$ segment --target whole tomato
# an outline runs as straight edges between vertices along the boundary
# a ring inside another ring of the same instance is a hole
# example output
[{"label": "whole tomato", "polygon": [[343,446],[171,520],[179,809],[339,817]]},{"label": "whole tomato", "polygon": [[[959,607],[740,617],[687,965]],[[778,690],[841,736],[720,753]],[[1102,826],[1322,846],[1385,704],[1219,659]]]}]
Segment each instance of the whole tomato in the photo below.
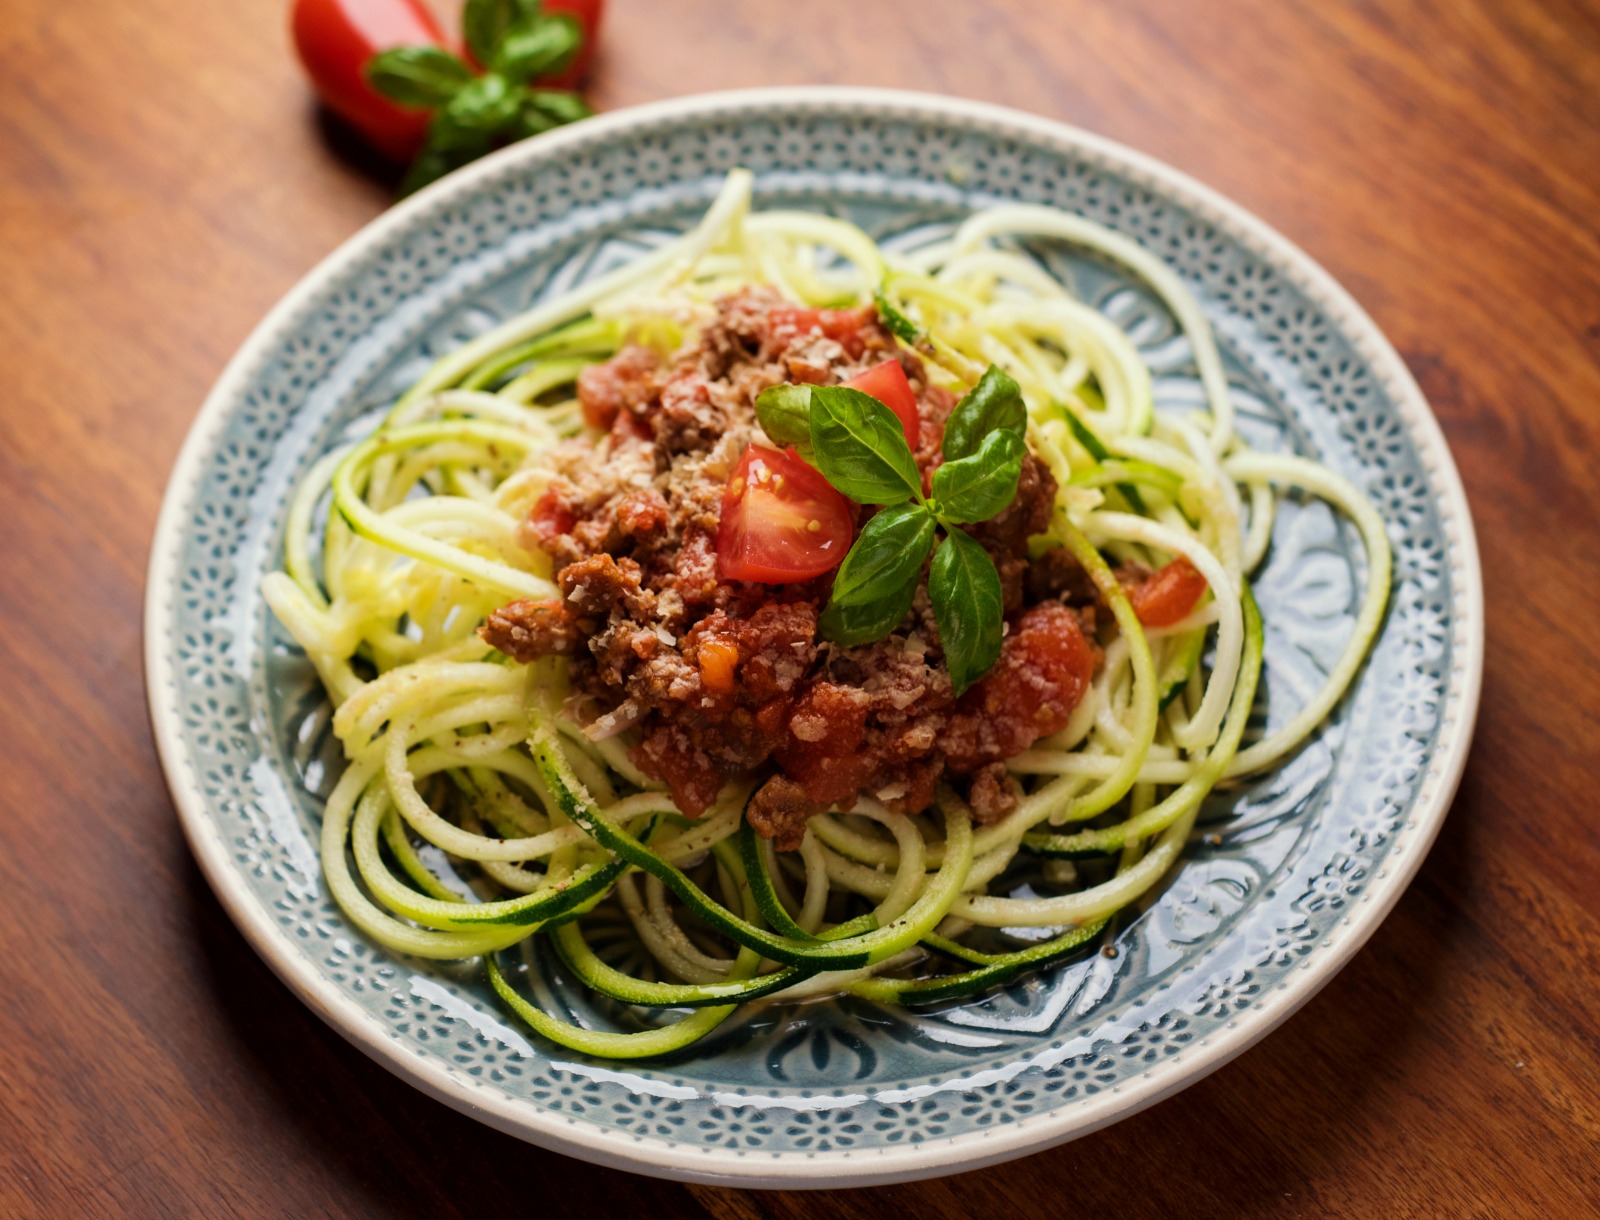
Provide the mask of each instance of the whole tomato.
[{"label": "whole tomato", "polygon": [[[418,151],[429,124],[429,113],[400,105],[372,90],[362,70],[378,51],[405,45],[445,45],[444,35],[431,12],[418,0],[294,0],[291,15],[291,32],[297,53],[323,103],[357,129],[377,149],[395,160],[408,160]],[[562,7],[562,0],[553,0],[551,7]],[[579,58],[590,53],[588,42]]]}]

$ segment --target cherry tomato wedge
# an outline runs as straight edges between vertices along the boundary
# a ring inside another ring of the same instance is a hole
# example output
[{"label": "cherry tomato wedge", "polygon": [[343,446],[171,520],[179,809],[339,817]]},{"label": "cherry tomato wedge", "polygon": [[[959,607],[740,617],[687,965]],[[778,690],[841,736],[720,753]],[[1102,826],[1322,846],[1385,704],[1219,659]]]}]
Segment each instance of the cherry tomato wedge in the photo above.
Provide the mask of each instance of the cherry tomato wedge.
[{"label": "cherry tomato wedge", "polygon": [[1129,599],[1136,614],[1142,624],[1149,627],[1166,627],[1178,622],[1192,612],[1208,587],[1206,580],[1186,557],[1179,556],[1154,573],[1150,578],[1129,591]]},{"label": "cherry tomato wedge", "polygon": [[800,459],[793,449],[784,452],[749,444],[724,489],[717,541],[718,570],[724,579],[779,584],[808,580],[830,571],[842,561],[853,539],[852,505],[820,473]]},{"label": "cherry tomato wedge", "polygon": [[379,51],[402,45],[443,45],[445,37],[431,12],[418,0],[294,0],[290,27],[297,53],[319,97],[329,108],[356,128],[376,149],[397,160],[409,159],[419,148],[431,118],[428,112],[404,107],[374,91],[364,77],[364,65]]},{"label": "cherry tomato wedge", "polygon": [[890,358],[842,384],[847,387],[859,390],[883,402],[895,414],[902,426],[909,446],[915,451],[919,443],[920,423],[916,398],[898,359]]}]

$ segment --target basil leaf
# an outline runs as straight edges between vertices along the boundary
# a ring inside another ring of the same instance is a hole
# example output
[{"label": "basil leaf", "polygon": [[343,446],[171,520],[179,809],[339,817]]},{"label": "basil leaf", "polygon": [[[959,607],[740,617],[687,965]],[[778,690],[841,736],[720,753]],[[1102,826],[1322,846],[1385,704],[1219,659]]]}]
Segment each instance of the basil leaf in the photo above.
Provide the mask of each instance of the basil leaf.
[{"label": "basil leaf", "polygon": [[874,301],[878,312],[884,324],[897,338],[908,344],[915,344],[921,335],[919,328],[902,312],[892,303],[883,291],[879,290],[874,293]]},{"label": "basil leaf", "polygon": [[429,46],[402,46],[379,52],[368,61],[363,70],[369,84],[379,93],[406,106],[431,109],[446,105],[472,78],[472,72],[459,58],[440,48]]},{"label": "basil leaf", "polygon": [[462,23],[466,44],[474,59],[486,69],[495,67],[498,53],[508,31],[521,21],[531,22],[537,18],[539,7],[537,0],[467,0],[462,12]]},{"label": "basil leaf", "polygon": [[1002,591],[998,572],[985,549],[961,530],[952,531],[936,550],[929,574],[929,592],[955,694],[959,696],[992,667],[1000,655],[1003,632]]},{"label": "basil leaf", "polygon": [[819,618],[819,628],[825,639],[847,646],[869,643],[883,638],[899,626],[910,610],[919,582],[920,571],[902,586],[886,595],[864,605],[844,606],[830,603]]},{"label": "basil leaf", "polygon": [[947,461],[959,460],[975,454],[984,436],[993,431],[1002,429],[1023,433],[1026,427],[1026,410],[1018,384],[1002,370],[991,364],[974,387],[958,403],[947,420],[943,443],[943,454]]},{"label": "basil leaf", "polygon": [[858,503],[894,505],[921,494],[921,480],[899,420],[882,402],[858,390],[839,386],[811,388],[810,437],[816,465],[835,488]]},{"label": "basil leaf", "polygon": [[462,127],[442,111],[432,121],[423,147],[409,168],[397,193],[402,198],[489,151],[493,140],[489,134]]},{"label": "basil leaf", "polygon": [[755,408],[758,421],[769,438],[780,447],[794,445],[804,457],[811,449],[810,433],[811,385],[784,384],[771,387],[760,392],[756,399]]},{"label": "basil leaf", "polygon": [[516,116],[506,132],[513,139],[520,139],[542,134],[555,128],[558,124],[529,101],[525,99],[519,107]]},{"label": "basil leaf", "polygon": [[570,91],[554,90],[529,90],[526,103],[551,120],[553,125],[561,125],[592,116],[594,112],[579,94]]},{"label": "basil leaf", "polygon": [[570,14],[556,14],[513,25],[502,38],[495,64],[496,69],[516,83],[523,83],[531,78],[561,71],[572,62],[582,44],[582,27]]},{"label": "basil leaf", "polygon": [[832,603],[845,607],[867,605],[899,591],[908,580],[915,583],[933,541],[936,523],[932,515],[921,505],[903,504],[882,509],[868,521],[838,569],[832,592]]},{"label": "basil leaf", "polygon": [[973,456],[942,464],[933,474],[932,489],[940,515],[950,521],[968,523],[987,520],[1005,509],[1015,499],[1025,450],[1025,443],[1016,431],[999,430],[988,433]]},{"label": "basil leaf", "polygon": [[491,72],[474,79],[457,93],[439,116],[461,131],[485,135],[494,134],[509,125],[516,115],[520,104],[518,93],[503,76]]}]

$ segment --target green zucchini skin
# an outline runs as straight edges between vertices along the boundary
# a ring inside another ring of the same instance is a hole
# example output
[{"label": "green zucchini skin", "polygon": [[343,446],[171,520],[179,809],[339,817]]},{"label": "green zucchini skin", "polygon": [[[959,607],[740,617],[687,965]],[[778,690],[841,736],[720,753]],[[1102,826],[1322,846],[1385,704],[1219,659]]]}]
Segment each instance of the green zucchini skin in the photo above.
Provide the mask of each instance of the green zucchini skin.
[{"label": "green zucchini skin", "polygon": [[560,752],[553,729],[539,725],[529,737],[530,750],[561,811],[606,850],[655,877],[709,925],[742,946],[783,964],[823,971],[856,970],[892,956],[913,945],[939,921],[958,895],[972,859],[972,829],[964,814],[947,815],[947,834],[959,846],[947,852],[945,861],[913,907],[890,924],[853,934],[820,939],[781,936],[739,917],[709,897],[683,873],[613,822],[590,800]]},{"label": "green zucchini skin", "polygon": [[[578,979],[593,990],[630,1005],[661,1008],[695,1008],[747,1002],[773,994],[816,974],[815,968],[789,967],[747,980],[708,984],[673,984],[636,979],[610,967],[591,951],[575,917],[548,937],[558,955]],[[712,852],[740,885],[746,896],[746,905],[759,901],[749,883],[740,854],[725,842],[713,845]]]},{"label": "green zucchini skin", "polygon": [[876,917],[869,913],[815,935],[808,933],[791,918],[779,900],[760,848],[758,837],[748,820],[743,820],[734,838],[754,898],[762,917],[775,932],[797,940],[816,941],[840,940],[874,930],[879,926]]},{"label": "green zucchini skin", "polygon": [[560,752],[552,729],[540,727],[529,739],[535,762],[562,812],[601,846],[629,864],[657,878],[697,916],[734,941],[773,960],[794,966],[816,965],[818,969],[852,969],[868,965],[869,953],[839,945],[778,935],[738,917],[708,896],[686,875],[608,819],[587,796]]},{"label": "green zucchini skin", "polygon": [[941,937],[926,937],[923,943],[936,951],[975,965],[974,969],[940,977],[910,980],[875,978],[860,981],[849,988],[852,994],[883,1003],[912,1007],[973,997],[1010,981],[1021,974],[1041,969],[1073,954],[1097,936],[1108,921],[1103,920],[1069,931],[1061,936],[1027,949],[1004,955],[981,954]]}]

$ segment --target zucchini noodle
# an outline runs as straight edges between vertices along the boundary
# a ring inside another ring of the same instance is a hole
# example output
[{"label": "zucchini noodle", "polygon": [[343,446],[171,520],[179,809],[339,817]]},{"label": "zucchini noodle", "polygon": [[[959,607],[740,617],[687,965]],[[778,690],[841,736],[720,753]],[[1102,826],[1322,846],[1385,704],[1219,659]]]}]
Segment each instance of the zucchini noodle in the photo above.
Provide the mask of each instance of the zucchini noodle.
[{"label": "zucchini noodle", "polygon": [[[370,436],[313,464],[288,509],[282,570],[263,581],[265,600],[314,665],[335,709],[331,725],[347,759],[324,809],[320,852],[329,892],[357,929],[397,953],[444,960],[482,957],[493,990],[538,1034],[569,1049],[612,1059],[675,1053],[704,1037],[745,1003],[841,993],[897,1005],[957,1001],[1093,946],[1119,911],[1149,898],[1180,859],[1203,801],[1218,783],[1276,764],[1313,734],[1349,688],[1380,629],[1391,578],[1385,524],[1357,490],[1323,466],[1299,457],[1252,452],[1237,433],[1226,373],[1206,318],[1175,272],[1133,241],[1082,218],[1031,205],[995,207],[965,221],[948,240],[893,254],[845,221],[801,212],[750,212],[752,176],[735,170],[697,227],[556,300],[540,304],[446,356],[409,389]],[[488,613],[509,599],[557,596],[550,559],[523,543],[518,526],[555,475],[545,459],[556,443],[585,433],[575,387],[581,370],[636,340],[667,350],[688,340],[722,294],[760,283],[805,306],[877,305],[902,342],[919,350],[932,382],[960,394],[993,362],[1017,380],[1027,409],[1027,441],[1060,487],[1046,533],[1031,540],[1035,553],[1063,546],[1088,574],[1112,620],[1101,624],[1102,663],[1067,726],[1007,762],[1023,793],[1009,817],[982,827],[947,786],[929,813],[905,816],[869,799],[810,819],[798,853],[778,854],[743,818],[754,782],[732,783],[700,818],[690,820],[634,762],[626,707],[585,731],[571,713],[565,660],[512,664],[476,634]],[[1353,522],[1365,548],[1365,584],[1352,632],[1318,692],[1269,735],[1244,744],[1263,670],[1264,631],[1249,581],[1270,550],[1278,488],[1320,498]],[[1025,253],[1022,238],[1062,241],[1122,267],[1159,297],[1186,337],[1208,410],[1185,414],[1155,411],[1151,374],[1128,335]],[[1203,600],[1178,621],[1146,627],[1113,568],[1121,562],[1158,566],[1182,557],[1206,580]],[[525,963],[558,961],[608,1015],[551,1012],[519,988],[514,945]],[[1044,940],[1006,929],[1054,929]]]}]

